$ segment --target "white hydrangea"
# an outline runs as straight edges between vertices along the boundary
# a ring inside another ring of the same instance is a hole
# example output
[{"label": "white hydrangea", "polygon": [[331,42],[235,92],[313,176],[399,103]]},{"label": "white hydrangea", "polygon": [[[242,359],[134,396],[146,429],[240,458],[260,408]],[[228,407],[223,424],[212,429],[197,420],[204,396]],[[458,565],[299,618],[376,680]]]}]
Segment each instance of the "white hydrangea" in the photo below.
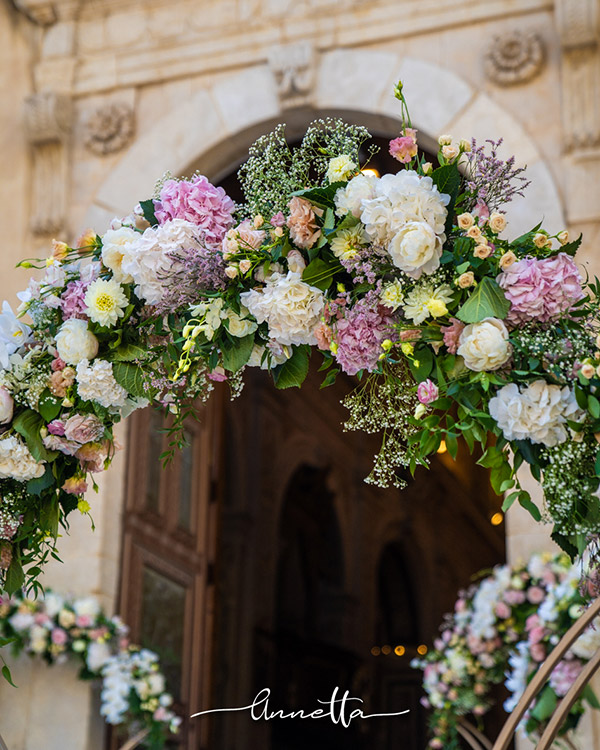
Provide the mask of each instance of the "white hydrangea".
[{"label": "white hydrangea", "polygon": [[77,388],[80,398],[86,401],[93,401],[107,408],[123,408],[127,402],[128,392],[114,379],[112,363],[101,359],[96,360],[91,364],[85,359],[77,364],[76,373]]},{"label": "white hydrangea", "polygon": [[566,420],[580,421],[583,415],[576,402],[573,392],[566,386],[551,385],[540,379],[535,381],[521,391],[516,383],[508,384],[499,390],[489,403],[489,412],[503,431],[504,437],[508,440],[528,439],[535,443],[540,443],[548,447],[555,446],[565,441],[569,435]]},{"label": "white hydrangea", "polygon": [[0,478],[11,478],[21,482],[25,482],[42,476],[45,470],[45,466],[44,462],[37,462],[32,455],[26,445],[20,438],[15,435],[6,435],[0,439]]},{"label": "white hydrangea", "polygon": [[325,301],[322,291],[302,281],[301,275],[290,271],[286,276],[275,274],[268,279],[262,291],[251,290],[240,295],[242,302],[259,323],[267,322],[269,329],[269,336],[283,346],[306,344],[316,345],[314,329],[319,322],[323,313]]},{"label": "white hydrangea", "polygon": [[372,200],[375,196],[375,189],[378,178],[374,175],[360,173],[348,182],[346,186],[337,190],[334,199],[337,216],[344,216],[349,212],[358,219],[362,212],[362,206],[363,200]]},{"label": "white hydrangea", "polygon": [[174,262],[167,254],[183,249],[199,248],[198,231],[196,225],[182,219],[173,219],[159,226],[147,228],[132,244],[124,244],[121,265],[122,272],[134,279],[136,295],[152,306],[160,302],[167,284],[165,279]]}]

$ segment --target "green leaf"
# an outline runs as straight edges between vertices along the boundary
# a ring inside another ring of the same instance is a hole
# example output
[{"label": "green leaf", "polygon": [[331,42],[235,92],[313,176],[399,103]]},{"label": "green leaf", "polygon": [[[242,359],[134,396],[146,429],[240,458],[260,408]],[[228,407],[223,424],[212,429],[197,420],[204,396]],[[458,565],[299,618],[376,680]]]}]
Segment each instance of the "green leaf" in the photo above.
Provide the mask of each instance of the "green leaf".
[{"label": "green leaf", "polygon": [[534,519],[537,522],[541,521],[541,514],[539,508],[535,505],[531,499],[530,495],[525,491],[521,491],[518,498],[519,504],[526,510],[527,510]]},{"label": "green leaf", "polygon": [[488,277],[484,277],[475,288],[473,292],[457,312],[456,317],[467,324],[479,322],[485,318],[492,317],[500,319],[504,319],[508,313],[510,307],[510,303],[506,298],[502,290],[495,280]]},{"label": "green leaf", "polygon": [[13,682],[11,674],[9,669],[7,665],[3,665],[3,666],[1,671],[4,678],[12,687],[17,688],[16,684]]},{"label": "green leaf", "polygon": [[149,200],[140,201],[140,206],[142,210],[144,217],[149,223],[152,226],[156,226],[158,222],[155,215],[155,208],[153,199],[147,199]]},{"label": "green leaf", "polygon": [[15,556],[12,560],[10,565],[6,573],[5,588],[8,594],[12,595],[22,588],[25,578],[23,568],[19,559]]},{"label": "green leaf", "polygon": [[514,502],[518,497],[521,491],[516,491],[512,492],[505,497],[502,506],[502,511],[506,513],[511,506],[512,506]]},{"label": "green leaf", "polygon": [[300,387],[304,381],[308,373],[310,348],[306,346],[301,346],[295,348],[291,358],[281,365],[272,370],[273,379],[277,388],[282,389],[293,387]]},{"label": "green leaf", "polygon": [[340,187],[344,187],[347,183],[342,181],[331,183],[331,184],[325,187],[318,187],[310,188],[293,192],[291,195],[301,197],[322,208],[330,208],[335,209],[335,205],[334,198],[335,194]]},{"label": "green leaf", "polygon": [[409,367],[416,381],[420,382],[428,377],[432,371],[434,358],[431,349],[427,346],[420,346],[415,349],[413,358],[408,360]]},{"label": "green leaf", "polygon": [[600,703],[594,691],[588,683],[584,688],[582,692],[581,696],[592,708],[596,709],[600,709]]},{"label": "green leaf", "polygon": [[26,485],[27,492],[32,495],[41,495],[44,490],[47,489],[53,485],[55,480],[50,466],[46,465],[44,474],[40,477],[29,480]]},{"label": "green leaf", "polygon": [[345,217],[332,229],[324,228],[324,232],[327,236],[329,241],[341,231],[345,229],[349,229],[355,227],[361,221],[351,213],[347,213]]},{"label": "green leaf", "polygon": [[574,256],[576,253],[582,241],[582,234],[576,239],[564,245],[560,248],[560,252],[566,253],[569,255]]},{"label": "green leaf", "polygon": [[49,422],[56,418],[60,412],[62,405],[62,400],[55,398],[48,389],[45,389],[40,396],[38,403],[38,410],[46,422]]},{"label": "green leaf", "polygon": [[112,352],[108,358],[114,362],[122,361],[125,362],[130,362],[139,359],[144,359],[147,354],[147,349],[135,344],[123,344]]},{"label": "green leaf", "polygon": [[597,420],[600,416],[600,401],[594,395],[590,394],[588,398],[588,408],[591,415]]},{"label": "green leaf", "polygon": [[57,538],[60,515],[60,509],[57,496],[55,495],[43,502],[40,511],[40,525],[41,529],[47,531],[53,538]]},{"label": "green leaf", "polygon": [[118,361],[113,363],[112,369],[115,380],[132,396],[142,398],[147,397],[149,392],[144,386],[145,382],[145,374],[143,368],[137,365],[124,361]]},{"label": "green leaf", "polygon": [[447,206],[447,217],[445,227],[446,235],[449,235],[452,229],[454,210],[454,206],[460,189],[461,177],[456,164],[448,164],[440,167],[432,172],[431,176],[434,183],[440,192],[450,195],[450,200]]},{"label": "green leaf", "polygon": [[339,373],[339,369],[335,368],[329,370],[320,386],[320,390],[330,386],[334,384]]},{"label": "green leaf", "polygon": [[45,461],[49,462],[55,459],[58,455],[58,451],[51,451],[47,450],[42,441],[40,430],[44,425],[44,421],[40,414],[30,409],[19,414],[12,424],[13,428],[24,438],[31,453],[35,460],[39,462]]},{"label": "green leaf", "polygon": [[549,718],[553,713],[557,705],[557,696],[549,685],[546,686],[539,697],[534,708],[531,713],[532,716],[539,721],[543,721]]},{"label": "green leaf", "polygon": [[223,358],[223,365],[225,369],[232,372],[236,372],[246,365],[252,353],[255,338],[253,333],[241,338],[236,338],[232,341],[224,340],[221,347]]},{"label": "green leaf", "polygon": [[574,392],[578,406],[582,409],[587,410],[588,398],[586,393],[581,387],[576,384],[574,387]]},{"label": "green leaf", "polygon": [[343,270],[341,264],[337,261],[326,261],[320,258],[315,258],[304,270],[302,276],[302,280],[306,283],[319,289],[324,292],[328,289],[335,273]]}]

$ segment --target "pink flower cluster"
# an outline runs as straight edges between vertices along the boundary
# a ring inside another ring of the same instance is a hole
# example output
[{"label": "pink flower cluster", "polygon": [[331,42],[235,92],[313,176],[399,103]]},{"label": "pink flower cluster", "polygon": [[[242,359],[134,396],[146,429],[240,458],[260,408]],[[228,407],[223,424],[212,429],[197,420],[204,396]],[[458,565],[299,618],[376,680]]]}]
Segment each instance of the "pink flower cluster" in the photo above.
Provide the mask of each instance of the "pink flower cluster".
[{"label": "pink flower cluster", "polygon": [[573,659],[569,660],[565,659],[559,663],[552,673],[550,680],[550,686],[555,692],[558,697],[564,697],[579,675],[583,667],[583,663],[577,659]]},{"label": "pink flower cluster", "polygon": [[511,304],[507,320],[514,325],[522,325],[531,321],[548,322],[557,318],[562,314],[570,310],[573,305],[584,296],[582,289],[582,278],[573,259],[565,253],[560,253],[555,256],[543,259],[527,258],[512,264],[497,277],[497,281]]},{"label": "pink flower cluster", "polygon": [[411,161],[417,154],[417,143],[416,136],[417,130],[412,128],[406,127],[403,135],[390,141],[389,146],[389,152],[392,157],[405,164]]},{"label": "pink flower cluster", "polygon": [[347,310],[344,317],[337,322],[335,342],[337,346],[336,359],[343,371],[350,375],[354,375],[361,370],[373,371],[378,363],[379,356],[382,352],[381,345],[382,341],[387,338],[395,338],[390,318],[383,312],[384,308],[378,308],[364,303],[366,298],[352,308]]},{"label": "pink flower cluster", "polygon": [[68,283],[61,297],[61,308],[64,320],[74,318],[83,319],[87,319],[86,311],[87,307],[84,300],[89,284],[81,280],[76,280]]},{"label": "pink flower cluster", "polygon": [[198,226],[203,230],[207,245],[217,247],[222,241],[227,231],[233,224],[233,214],[235,207],[233,200],[227,195],[222,187],[214,187],[204,175],[199,175],[188,181],[178,181],[171,179],[165,182],[160,193],[159,199],[155,204],[155,215],[160,224],[176,218],[188,221]]}]

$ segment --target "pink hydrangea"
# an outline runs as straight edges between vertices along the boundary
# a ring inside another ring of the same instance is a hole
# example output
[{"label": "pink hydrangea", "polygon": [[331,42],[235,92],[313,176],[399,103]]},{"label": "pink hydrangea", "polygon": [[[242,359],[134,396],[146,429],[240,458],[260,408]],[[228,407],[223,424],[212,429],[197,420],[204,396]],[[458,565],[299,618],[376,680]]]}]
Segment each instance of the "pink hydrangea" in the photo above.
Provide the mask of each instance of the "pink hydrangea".
[{"label": "pink hydrangea", "polygon": [[553,671],[550,680],[550,686],[554,691],[558,697],[564,697],[579,675],[583,667],[582,662],[577,659],[561,661]]},{"label": "pink hydrangea", "polygon": [[572,258],[565,253],[561,253],[547,259],[525,258],[511,265],[497,277],[497,281],[511,304],[507,320],[514,325],[521,325],[532,321],[549,322],[571,309],[574,304],[584,296],[582,289],[582,278]]},{"label": "pink hydrangea", "polygon": [[346,310],[345,317],[338,321],[337,325],[336,336],[337,351],[335,356],[343,371],[350,375],[354,375],[361,370],[373,371],[376,367],[382,350],[380,345],[384,339],[393,337],[392,321],[386,314],[382,314],[376,306],[371,307],[366,303],[366,298],[350,309]]},{"label": "pink hydrangea", "polygon": [[176,218],[188,221],[202,228],[204,232],[206,244],[217,247],[222,241],[227,231],[233,224],[233,214],[235,207],[233,200],[228,196],[222,187],[214,187],[204,175],[198,175],[191,180],[185,181],[167,180],[162,187],[159,198],[155,205],[155,216],[160,224]]},{"label": "pink hydrangea", "polygon": [[64,321],[72,318],[83,319],[87,319],[86,311],[87,307],[84,300],[89,284],[80,280],[70,281],[66,286],[61,298],[61,308]]},{"label": "pink hydrangea", "polygon": [[456,354],[459,344],[459,339],[461,334],[465,327],[465,325],[456,318],[450,318],[450,326],[442,326],[441,329],[443,336],[443,340],[450,354]]}]

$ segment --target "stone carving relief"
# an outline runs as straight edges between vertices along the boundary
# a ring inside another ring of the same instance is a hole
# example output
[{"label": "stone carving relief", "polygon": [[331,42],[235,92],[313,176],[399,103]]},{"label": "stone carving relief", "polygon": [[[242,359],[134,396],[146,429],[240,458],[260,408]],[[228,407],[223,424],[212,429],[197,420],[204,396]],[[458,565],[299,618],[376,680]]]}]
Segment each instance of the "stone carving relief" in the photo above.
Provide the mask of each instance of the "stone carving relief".
[{"label": "stone carving relief", "polygon": [[84,141],[87,148],[95,154],[102,155],[116,152],[127,146],[133,138],[134,130],[134,112],[129,106],[123,103],[112,103],[98,109],[89,117],[85,125],[85,132]]},{"label": "stone carving relief", "polygon": [[283,107],[297,106],[306,102],[310,94],[314,82],[315,70],[315,51],[313,45],[309,42],[304,41],[291,44],[274,47],[269,51],[269,65],[276,81],[277,91]]},{"label": "stone carving relief", "polygon": [[543,65],[545,56],[544,44],[540,36],[533,32],[524,33],[519,31],[514,31],[495,37],[491,48],[487,53],[484,59],[484,66],[487,77],[495,83],[504,86],[527,82],[536,76],[540,71]]},{"label": "stone carving relief", "polygon": [[72,103],[70,97],[52,92],[44,92],[31,95],[25,100],[24,113],[25,132],[32,149],[33,161],[32,197],[30,227],[35,234],[44,235],[55,234],[63,230],[66,216],[68,175],[67,150],[71,131],[72,117]]}]

